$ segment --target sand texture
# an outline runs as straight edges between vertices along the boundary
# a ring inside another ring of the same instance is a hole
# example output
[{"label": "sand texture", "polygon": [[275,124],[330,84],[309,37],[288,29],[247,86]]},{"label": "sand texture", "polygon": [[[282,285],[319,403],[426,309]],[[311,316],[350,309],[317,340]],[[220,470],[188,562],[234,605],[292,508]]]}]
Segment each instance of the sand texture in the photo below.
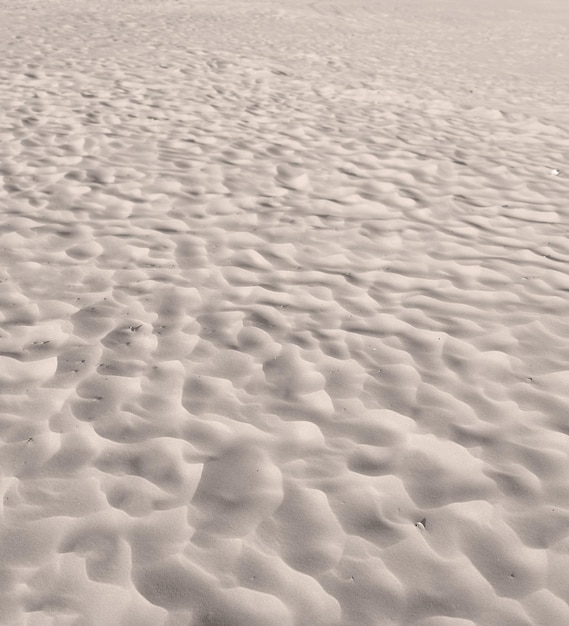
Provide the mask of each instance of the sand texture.
[{"label": "sand texture", "polygon": [[569,7],[564,0],[353,0],[312,1],[0,0],[0,625],[24,626],[568,626],[569,618]]}]

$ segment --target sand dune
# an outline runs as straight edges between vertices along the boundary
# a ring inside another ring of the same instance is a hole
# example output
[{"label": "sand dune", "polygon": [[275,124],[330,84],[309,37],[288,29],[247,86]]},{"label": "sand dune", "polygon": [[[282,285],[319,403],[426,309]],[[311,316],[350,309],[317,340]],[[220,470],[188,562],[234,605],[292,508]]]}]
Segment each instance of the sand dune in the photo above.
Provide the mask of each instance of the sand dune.
[{"label": "sand dune", "polygon": [[385,624],[432,626],[564,626],[569,623],[569,239],[568,13],[561,0],[512,2],[264,1],[49,2],[0,0],[0,443],[0,623],[12,626],[377,626]]}]

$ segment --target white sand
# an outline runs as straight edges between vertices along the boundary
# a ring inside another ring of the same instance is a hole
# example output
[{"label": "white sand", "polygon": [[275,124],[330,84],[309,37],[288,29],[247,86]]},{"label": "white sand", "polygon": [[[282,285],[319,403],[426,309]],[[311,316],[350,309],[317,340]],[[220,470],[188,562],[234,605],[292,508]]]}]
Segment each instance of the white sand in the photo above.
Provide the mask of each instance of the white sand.
[{"label": "white sand", "polygon": [[564,0],[343,0],[315,1],[0,0],[0,459],[2,500],[0,550],[0,624],[13,626],[383,626],[567,626],[569,619],[569,7]]}]

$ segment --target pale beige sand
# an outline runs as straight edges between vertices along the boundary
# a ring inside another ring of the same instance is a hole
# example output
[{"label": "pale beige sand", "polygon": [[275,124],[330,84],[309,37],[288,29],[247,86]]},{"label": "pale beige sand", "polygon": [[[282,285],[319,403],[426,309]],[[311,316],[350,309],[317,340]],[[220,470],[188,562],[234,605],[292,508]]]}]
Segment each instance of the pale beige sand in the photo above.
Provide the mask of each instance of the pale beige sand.
[{"label": "pale beige sand", "polygon": [[246,1],[0,0],[0,435],[1,447],[0,624],[12,626],[380,626],[387,624],[434,626],[568,626],[569,617],[569,11],[565,0]]}]

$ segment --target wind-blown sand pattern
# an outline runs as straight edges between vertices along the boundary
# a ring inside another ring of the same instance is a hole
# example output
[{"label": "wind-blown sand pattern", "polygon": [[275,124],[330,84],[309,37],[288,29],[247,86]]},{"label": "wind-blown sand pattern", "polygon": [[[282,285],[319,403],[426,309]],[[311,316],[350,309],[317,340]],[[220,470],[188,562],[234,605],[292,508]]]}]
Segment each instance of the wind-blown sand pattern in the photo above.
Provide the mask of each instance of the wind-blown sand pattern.
[{"label": "wind-blown sand pattern", "polygon": [[0,404],[1,531],[0,538],[0,624],[24,626],[383,626],[566,626],[569,622],[569,89],[569,12],[562,0],[509,2],[359,0],[238,2],[64,0],[49,2],[0,0]]}]

